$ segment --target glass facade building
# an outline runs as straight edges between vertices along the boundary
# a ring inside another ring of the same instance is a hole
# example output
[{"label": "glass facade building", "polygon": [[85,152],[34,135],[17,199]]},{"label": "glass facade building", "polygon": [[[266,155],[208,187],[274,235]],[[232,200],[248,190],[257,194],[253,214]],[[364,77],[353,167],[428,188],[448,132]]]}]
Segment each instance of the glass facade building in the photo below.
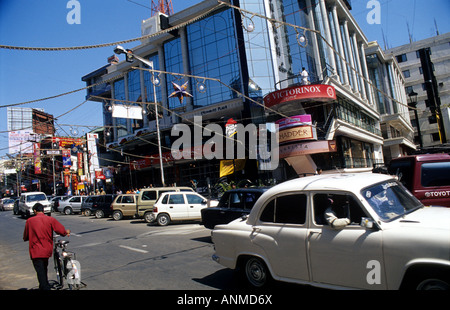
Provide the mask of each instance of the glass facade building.
[{"label": "glass facade building", "polygon": [[[147,67],[136,61],[132,65],[123,61],[107,68],[91,80],[118,78],[105,88],[103,103],[116,99],[130,101],[125,105],[144,106],[143,120],[110,117],[110,112],[105,108],[105,125],[112,127],[107,147],[137,155],[129,160],[141,161],[157,157],[155,117],[153,107],[144,103],[154,102],[154,90],[161,109],[159,115],[163,152],[169,152],[174,139],[169,130],[177,123],[191,124],[195,116],[202,116],[204,124],[215,123],[223,127],[228,119],[232,118],[239,123],[261,123],[301,114],[310,114],[319,140],[337,141],[337,154],[332,153],[307,155],[312,167],[332,170],[336,168],[371,170],[374,164],[383,161],[380,113],[395,112],[397,107],[380,102],[386,99],[379,91],[404,99],[390,89],[398,83],[395,73],[388,71],[387,75],[392,78],[391,83],[383,86],[377,84],[376,70],[368,63],[365,51],[369,42],[350,14],[351,1],[338,0],[232,0],[230,4],[241,7],[243,12],[224,5],[218,6],[215,0],[205,0],[192,8],[168,17],[168,24],[177,29],[153,38],[142,40],[140,45],[132,49],[134,53],[153,61],[154,69],[171,73],[162,74],[134,69],[130,66]],[[275,91],[302,85],[301,73],[304,67],[308,74],[309,85],[326,84],[335,89],[337,99],[332,102],[316,100],[297,102],[294,110],[280,109],[283,113],[262,108],[264,97]],[[178,163],[165,156],[167,183],[185,184],[192,178],[217,180],[219,161],[186,161]],[[141,164],[150,172],[145,176],[135,172],[135,185],[156,184],[158,166],[154,162]],[[185,97],[181,102],[178,97],[168,98],[174,90],[173,83],[180,85],[187,83],[187,90],[193,97]],[[296,163],[288,158],[280,163],[280,170],[292,170]],[[280,180],[290,177],[289,173],[279,172],[276,177]]]},{"label": "glass facade building", "polygon": [[[233,10],[227,9],[190,25],[186,26],[190,70],[193,76],[207,77],[220,80],[220,82],[191,78],[190,81],[191,88],[194,89],[196,94],[193,99],[193,109],[223,102],[237,97],[237,93],[229,88],[232,88],[238,92],[242,92],[239,53],[234,22]],[[202,91],[201,87],[205,87],[209,91]]]}]

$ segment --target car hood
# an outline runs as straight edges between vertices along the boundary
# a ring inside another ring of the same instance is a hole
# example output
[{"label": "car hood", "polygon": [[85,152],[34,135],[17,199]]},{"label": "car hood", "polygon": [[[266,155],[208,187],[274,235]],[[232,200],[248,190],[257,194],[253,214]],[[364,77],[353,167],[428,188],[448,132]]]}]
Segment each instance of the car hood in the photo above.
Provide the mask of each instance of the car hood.
[{"label": "car hood", "polygon": [[406,215],[398,220],[401,226],[414,227],[450,230],[450,208],[442,207],[425,207],[416,211]]}]

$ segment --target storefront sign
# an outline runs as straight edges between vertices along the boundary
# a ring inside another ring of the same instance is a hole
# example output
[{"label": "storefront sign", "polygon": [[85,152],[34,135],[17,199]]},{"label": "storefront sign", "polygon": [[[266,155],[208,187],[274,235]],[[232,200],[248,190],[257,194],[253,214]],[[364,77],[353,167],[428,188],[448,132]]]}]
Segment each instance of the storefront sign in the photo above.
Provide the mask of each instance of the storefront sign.
[{"label": "storefront sign", "polygon": [[301,126],[291,127],[287,129],[279,131],[279,144],[281,144],[294,141],[315,139],[316,138],[314,134],[314,132],[312,126],[307,125],[305,126]]},{"label": "storefront sign", "polygon": [[106,178],[104,174],[103,175],[103,170],[101,169],[95,169],[95,177],[98,181],[99,179],[101,180],[105,180]]},{"label": "storefront sign", "polygon": [[279,130],[280,130],[294,126],[305,125],[312,125],[312,119],[310,114],[306,114],[302,115],[296,115],[281,119],[275,122],[279,126]]},{"label": "storefront sign", "polygon": [[307,100],[327,101],[336,100],[336,95],[335,88],[332,86],[319,84],[317,85],[313,85],[297,86],[289,88],[284,89],[270,93],[264,98],[264,103],[266,107],[271,107],[285,103],[296,101],[309,101]]},{"label": "storefront sign", "polygon": [[72,165],[71,159],[71,155],[70,151],[71,150],[66,149],[62,150],[62,153],[63,167],[71,167]]},{"label": "storefront sign", "polygon": [[42,172],[41,166],[40,151],[40,143],[34,143],[33,146],[33,158],[35,169],[35,174],[41,174]]},{"label": "storefront sign", "polygon": [[321,153],[336,152],[337,150],[336,142],[333,140],[329,141],[316,141],[293,144],[288,145],[280,146],[279,150],[280,154],[279,153],[280,158],[284,158],[296,156],[314,154]]}]

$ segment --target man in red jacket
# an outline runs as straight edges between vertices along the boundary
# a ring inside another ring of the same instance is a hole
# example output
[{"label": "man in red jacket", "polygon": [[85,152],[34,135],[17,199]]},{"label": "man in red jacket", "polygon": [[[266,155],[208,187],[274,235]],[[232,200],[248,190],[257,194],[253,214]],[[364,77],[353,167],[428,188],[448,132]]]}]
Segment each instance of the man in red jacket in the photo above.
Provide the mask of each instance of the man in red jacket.
[{"label": "man in red jacket", "polygon": [[63,236],[70,236],[70,229],[66,230],[64,226],[54,218],[44,214],[44,205],[38,203],[32,207],[36,216],[29,218],[26,222],[23,237],[23,241],[29,241],[29,251],[32,262],[37,274],[37,276],[39,283],[39,289],[44,290],[49,290],[51,287],[49,283],[47,274],[48,260],[52,255],[53,247],[53,232]]}]

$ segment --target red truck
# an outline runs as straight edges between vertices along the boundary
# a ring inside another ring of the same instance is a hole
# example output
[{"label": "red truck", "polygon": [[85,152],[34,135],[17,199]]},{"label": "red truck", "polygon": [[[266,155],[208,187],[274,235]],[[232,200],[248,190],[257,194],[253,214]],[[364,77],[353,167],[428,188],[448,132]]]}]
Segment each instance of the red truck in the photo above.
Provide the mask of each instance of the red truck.
[{"label": "red truck", "polygon": [[425,205],[430,205],[450,207],[450,154],[446,153],[440,154],[429,154],[413,155],[396,158],[391,161],[388,168],[389,173],[398,177],[400,182],[417,198]]}]

